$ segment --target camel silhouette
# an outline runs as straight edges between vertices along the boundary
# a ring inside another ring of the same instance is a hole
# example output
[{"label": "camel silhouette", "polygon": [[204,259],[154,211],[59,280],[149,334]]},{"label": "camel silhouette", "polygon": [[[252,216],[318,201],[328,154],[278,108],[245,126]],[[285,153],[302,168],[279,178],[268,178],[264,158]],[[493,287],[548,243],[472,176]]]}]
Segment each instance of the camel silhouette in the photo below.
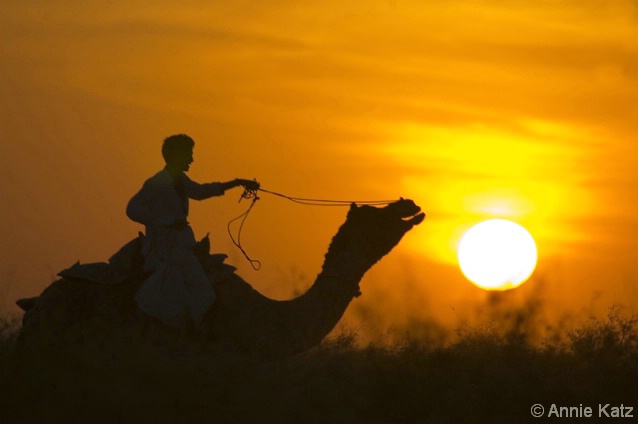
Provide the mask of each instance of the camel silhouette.
[{"label": "camel silhouette", "polygon": [[336,325],[354,297],[360,295],[359,284],[366,271],[393,249],[407,232],[424,220],[425,215],[412,200],[401,199],[384,207],[350,205],[347,217],[330,244],[321,270],[312,286],[302,295],[291,300],[277,301],[264,297],[234,272],[234,268],[223,263],[224,255],[210,255],[207,237],[197,244],[198,255],[214,286],[218,298],[199,326],[188,331],[189,337],[146,315],[136,307],[134,296],[144,279],[141,273],[142,262],[138,238],[130,242],[106,264],[92,268],[100,271],[102,282],[73,272],[74,268],[61,273],[62,278],[54,282],[36,298],[22,299],[17,302],[25,311],[18,346],[23,351],[40,351],[48,349],[63,349],[67,346],[94,344],[102,345],[150,342],[158,346],[168,343],[194,343],[210,352],[242,352],[248,355],[266,358],[284,358],[307,350],[319,344]]}]

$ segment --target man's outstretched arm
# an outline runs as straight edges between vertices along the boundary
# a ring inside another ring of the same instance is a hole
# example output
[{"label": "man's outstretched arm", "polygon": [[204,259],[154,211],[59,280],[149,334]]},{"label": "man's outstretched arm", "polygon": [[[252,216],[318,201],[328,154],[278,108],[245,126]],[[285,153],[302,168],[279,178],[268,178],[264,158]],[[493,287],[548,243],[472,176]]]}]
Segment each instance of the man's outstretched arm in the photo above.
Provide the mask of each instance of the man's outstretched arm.
[{"label": "man's outstretched arm", "polygon": [[243,186],[250,189],[255,190],[259,188],[259,184],[257,181],[245,179],[236,179],[225,182],[221,182],[200,184],[191,180],[186,175],[186,188],[188,197],[197,200],[201,200],[212,197],[223,195],[225,191],[239,186]]},{"label": "man's outstretched arm", "polygon": [[238,178],[224,183],[221,183],[225,190],[227,190],[235,187],[242,186],[251,190],[259,190],[260,184],[256,180],[240,179]]}]

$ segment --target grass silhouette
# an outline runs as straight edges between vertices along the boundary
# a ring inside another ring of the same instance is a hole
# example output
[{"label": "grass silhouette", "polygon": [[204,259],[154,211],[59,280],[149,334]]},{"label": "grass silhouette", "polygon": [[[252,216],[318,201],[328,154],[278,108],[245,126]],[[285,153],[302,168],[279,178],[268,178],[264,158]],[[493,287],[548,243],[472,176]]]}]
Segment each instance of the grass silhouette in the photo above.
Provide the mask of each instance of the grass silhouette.
[{"label": "grass silhouette", "polygon": [[312,350],[284,361],[259,362],[231,356],[212,359],[191,354],[159,355],[146,347],[131,347],[121,355],[103,355],[98,351],[79,348],[57,355],[48,353],[26,362],[14,354],[17,330],[16,318],[5,319],[0,327],[0,422],[180,423],[185,422],[371,423],[510,422],[539,421],[530,415],[531,405],[591,406],[597,418],[599,403],[638,407],[638,317],[622,315],[619,307],[612,306],[604,318],[593,317],[575,328],[564,330],[562,335],[533,344],[519,326],[490,324],[477,326],[463,325],[457,331],[455,340],[444,344],[422,339],[406,339],[400,342],[359,344],[356,331],[342,331]]}]

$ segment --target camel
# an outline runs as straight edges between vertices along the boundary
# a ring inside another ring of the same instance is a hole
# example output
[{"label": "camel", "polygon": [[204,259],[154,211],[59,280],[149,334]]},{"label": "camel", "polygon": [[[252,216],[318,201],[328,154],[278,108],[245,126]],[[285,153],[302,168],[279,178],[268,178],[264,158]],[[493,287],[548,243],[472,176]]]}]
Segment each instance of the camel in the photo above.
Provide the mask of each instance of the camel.
[{"label": "camel", "polygon": [[25,312],[18,344],[23,349],[41,350],[79,344],[98,343],[105,346],[117,339],[156,341],[160,339],[196,343],[209,351],[238,352],[264,358],[285,358],[308,350],[317,345],[334,329],[352,300],[360,295],[359,284],[365,273],[396,246],[406,233],[424,220],[425,215],[413,201],[402,198],[384,207],[351,204],[347,217],[330,244],[321,270],[312,286],[302,295],[294,299],[281,301],[269,299],[258,292],[234,272],[234,267],[222,263],[225,255],[210,255],[207,237],[198,243],[200,260],[207,271],[218,276],[213,282],[218,298],[198,328],[189,330],[189,337],[184,337],[182,332],[171,329],[140,311],[135,304],[134,295],[142,283],[140,243],[135,238],[112,258],[109,264],[104,263],[96,268],[110,280],[105,283],[77,277],[71,272],[61,272],[62,278],[54,282],[36,298],[22,299],[17,302]]}]

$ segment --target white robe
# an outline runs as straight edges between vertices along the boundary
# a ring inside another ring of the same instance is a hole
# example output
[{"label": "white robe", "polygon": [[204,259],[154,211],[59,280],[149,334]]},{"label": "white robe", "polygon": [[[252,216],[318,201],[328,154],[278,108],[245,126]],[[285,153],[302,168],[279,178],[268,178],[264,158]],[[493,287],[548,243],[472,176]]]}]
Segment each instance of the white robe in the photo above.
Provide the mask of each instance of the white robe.
[{"label": "white robe", "polygon": [[183,197],[179,193],[169,173],[164,169],[147,180],[140,191],[129,201],[126,212],[129,218],[144,225],[147,231],[142,251],[144,259],[144,270],[152,273],[144,282],[136,294],[135,299],[141,310],[173,327],[183,327],[189,318],[198,326],[216,298],[214,290],[205,272],[194,253],[195,239],[192,229],[188,225],[182,231],[167,227],[177,220],[186,220],[188,216],[188,198],[200,200],[215,196],[223,195],[224,191],[221,183],[199,184],[189,179],[183,172],[180,176],[180,181],[183,188]]}]

